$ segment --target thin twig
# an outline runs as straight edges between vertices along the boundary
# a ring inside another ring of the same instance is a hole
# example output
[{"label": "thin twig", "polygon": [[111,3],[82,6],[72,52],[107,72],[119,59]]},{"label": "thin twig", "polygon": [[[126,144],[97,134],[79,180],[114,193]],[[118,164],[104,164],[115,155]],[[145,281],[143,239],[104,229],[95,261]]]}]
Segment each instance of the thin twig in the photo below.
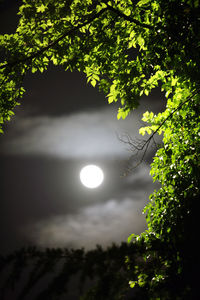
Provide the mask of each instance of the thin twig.
[{"label": "thin twig", "polygon": [[197,94],[200,92],[200,89],[197,89],[197,90],[193,92],[191,96],[190,96],[184,101],[175,109],[164,119],[158,127],[150,136],[147,140],[145,140],[139,141],[139,143],[135,141],[128,135],[126,135],[126,140],[125,140],[120,137],[118,137],[120,141],[121,141],[126,144],[128,144],[131,148],[132,149],[137,150],[137,153],[134,155],[136,155],[140,152],[138,151],[143,151],[142,157],[141,158],[138,163],[131,168],[128,169],[129,172],[138,167],[143,161],[150,144],[150,143],[153,139],[154,144],[157,146],[157,145],[154,138],[155,135],[166,122],[168,120],[173,116],[176,111],[180,110],[181,107],[189,101]]},{"label": "thin twig", "polygon": [[176,111],[180,110],[181,107],[186,103],[191,100],[194,96],[200,92],[200,89],[198,89],[192,93],[192,95],[187,98],[186,99],[185,101],[181,103],[178,107],[169,114],[169,116],[164,119],[158,127],[152,134],[146,142],[146,143],[153,138],[156,133],[158,133],[158,132],[163,125],[164,125],[166,121],[172,117]]}]

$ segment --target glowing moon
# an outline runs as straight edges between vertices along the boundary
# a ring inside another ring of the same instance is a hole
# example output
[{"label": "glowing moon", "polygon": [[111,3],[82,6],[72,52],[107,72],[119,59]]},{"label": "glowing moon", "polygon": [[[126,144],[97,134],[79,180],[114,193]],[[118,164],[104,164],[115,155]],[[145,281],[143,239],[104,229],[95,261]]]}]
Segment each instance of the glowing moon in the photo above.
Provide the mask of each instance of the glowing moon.
[{"label": "glowing moon", "polygon": [[80,179],[83,185],[87,187],[88,188],[96,188],[102,184],[104,177],[104,175],[102,169],[95,165],[87,165],[81,170],[80,175]]}]

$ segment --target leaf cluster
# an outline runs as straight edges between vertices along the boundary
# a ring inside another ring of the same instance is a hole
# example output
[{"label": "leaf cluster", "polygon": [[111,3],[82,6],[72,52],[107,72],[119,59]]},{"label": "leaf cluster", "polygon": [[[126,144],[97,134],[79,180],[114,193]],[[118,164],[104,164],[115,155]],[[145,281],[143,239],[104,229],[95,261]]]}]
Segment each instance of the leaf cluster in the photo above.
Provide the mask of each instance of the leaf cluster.
[{"label": "leaf cluster", "polygon": [[[61,65],[67,70],[78,70],[86,73],[89,82],[94,86],[98,85],[99,89],[104,91],[107,95],[109,103],[120,101],[121,105],[117,118],[125,118],[132,109],[137,107],[139,99],[143,94],[148,95],[150,91],[166,79],[167,75],[173,76],[173,71],[177,75],[197,82],[199,77],[198,61],[199,33],[197,29],[199,20],[198,15],[198,7],[192,3],[183,1],[171,1],[167,6],[165,1],[136,1],[127,0],[121,1],[73,0],[68,1],[38,0],[34,1],[24,0],[19,10],[20,19],[16,34],[0,36],[0,50],[3,55],[0,67],[0,81],[2,93],[0,97],[1,101],[1,115],[4,121],[9,120],[8,116],[17,104],[16,99],[20,99],[23,95],[22,85],[25,74],[29,71],[36,72],[46,70],[50,62],[56,65]],[[178,36],[174,32],[174,23],[178,31]]]}]

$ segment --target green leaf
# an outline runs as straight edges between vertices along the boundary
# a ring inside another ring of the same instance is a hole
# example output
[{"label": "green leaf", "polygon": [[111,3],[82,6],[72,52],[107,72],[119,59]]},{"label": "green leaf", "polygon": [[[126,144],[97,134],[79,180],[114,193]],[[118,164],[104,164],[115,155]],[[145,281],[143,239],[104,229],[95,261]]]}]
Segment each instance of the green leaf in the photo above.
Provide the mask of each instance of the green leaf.
[{"label": "green leaf", "polygon": [[108,94],[110,95],[108,98],[108,103],[111,104],[115,99],[112,94]]},{"label": "green leaf", "polygon": [[90,82],[93,87],[97,86],[96,85],[96,81],[97,82],[93,77],[92,80]]},{"label": "green leaf", "polygon": [[124,109],[120,108],[118,110],[117,118],[118,120],[122,118],[123,119],[124,119],[128,116],[129,112],[129,110],[125,110],[124,112]]},{"label": "green leaf", "polygon": [[128,237],[127,242],[130,243],[131,243],[136,236],[135,234],[132,234]]},{"label": "green leaf", "polygon": [[31,71],[33,72],[31,73],[36,73],[37,72],[37,68],[36,67],[32,67]]},{"label": "green leaf", "polygon": [[98,81],[100,80],[100,78],[97,74],[93,74],[93,78]]},{"label": "green leaf", "polygon": [[137,281],[129,281],[129,284],[131,288],[134,288],[137,283]]},{"label": "green leaf", "polygon": [[140,7],[150,2],[150,0],[141,0],[137,3],[137,7],[138,6]]},{"label": "green leaf", "polygon": [[172,86],[175,86],[178,81],[178,79],[176,78],[172,78],[171,83]]},{"label": "green leaf", "polygon": [[39,14],[40,12],[43,13],[45,11],[47,7],[43,4],[42,5],[36,8],[36,10]]},{"label": "green leaf", "polygon": [[146,127],[143,127],[139,129],[139,134],[143,136],[145,135],[146,131]]},{"label": "green leaf", "polygon": [[144,38],[140,35],[137,37],[137,42],[141,49],[143,49],[145,42]]}]

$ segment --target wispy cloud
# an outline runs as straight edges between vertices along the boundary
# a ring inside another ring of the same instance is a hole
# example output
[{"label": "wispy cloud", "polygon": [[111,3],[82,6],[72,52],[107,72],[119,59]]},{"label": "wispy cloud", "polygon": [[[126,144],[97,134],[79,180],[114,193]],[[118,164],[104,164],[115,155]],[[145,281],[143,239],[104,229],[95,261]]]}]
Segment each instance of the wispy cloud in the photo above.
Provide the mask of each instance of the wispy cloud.
[{"label": "wispy cloud", "polygon": [[146,228],[146,224],[145,217],[142,213],[143,209],[147,203],[149,195],[156,187],[156,186],[152,184],[152,179],[149,175],[149,166],[139,166],[133,174],[124,178],[122,184],[125,187],[116,192],[114,190],[107,200],[100,200],[94,198],[95,203],[91,203],[86,206],[77,208],[76,212],[70,213],[65,213],[48,217],[40,221],[36,221],[26,226],[22,231],[24,236],[32,243],[44,247],[70,247],[77,248],[84,247],[88,249],[94,248],[98,244],[106,246],[112,243],[112,242],[119,243],[126,240],[131,233],[141,234]]},{"label": "wispy cloud", "polygon": [[[71,215],[65,215],[55,216],[44,221],[39,222],[26,228],[26,232],[24,233],[33,243],[43,247],[72,247],[77,248],[84,247],[88,249],[94,248],[98,244],[105,246],[110,244],[113,242],[119,243],[122,241],[126,241],[127,237],[133,232],[138,234],[145,229],[145,216],[142,217],[142,210],[144,205],[144,201],[136,201],[129,198],[119,200],[113,199],[108,201],[105,203],[100,203],[92,205],[82,209],[78,213]],[[139,193],[134,196],[140,200],[141,200],[141,193]]]},{"label": "wispy cloud", "polygon": [[104,157],[129,156],[130,154],[127,150],[125,145],[118,139],[118,135],[129,133],[134,136],[138,136],[138,129],[141,125],[136,115],[130,117],[125,120],[117,120],[116,114],[111,107],[97,111],[84,112],[58,117],[43,116],[33,117],[20,117],[16,119],[12,127],[9,128],[3,140],[3,144],[0,151],[9,154],[47,155],[51,155],[65,158]]},{"label": "wispy cloud", "polygon": [[[2,146],[0,152],[17,155],[28,155],[32,156],[36,155],[53,156],[65,160],[72,161],[95,158],[103,161],[107,161],[118,158],[125,160],[132,154],[127,149],[127,145],[120,141],[117,136],[127,133],[134,137],[139,137],[138,130],[141,125],[140,121],[141,113],[131,116],[124,121],[116,119],[116,112],[111,107],[97,111],[83,112],[59,117],[45,116],[29,117],[25,116],[16,118],[12,128],[10,127],[3,138]],[[148,196],[153,190],[152,180],[149,174],[149,168],[145,163],[133,171],[126,177],[122,179],[120,185],[117,180],[112,182],[118,186],[111,188],[112,193],[108,195],[96,199],[96,204],[91,204],[85,207],[80,208],[73,213],[66,213],[48,216],[40,221],[36,220],[31,224],[27,225],[22,229],[23,235],[31,242],[40,246],[48,247],[78,247],[93,248],[97,244],[107,245],[113,242],[120,242],[126,240],[131,233],[141,233],[145,228],[145,218],[142,214],[142,210],[148,200]]]}]

